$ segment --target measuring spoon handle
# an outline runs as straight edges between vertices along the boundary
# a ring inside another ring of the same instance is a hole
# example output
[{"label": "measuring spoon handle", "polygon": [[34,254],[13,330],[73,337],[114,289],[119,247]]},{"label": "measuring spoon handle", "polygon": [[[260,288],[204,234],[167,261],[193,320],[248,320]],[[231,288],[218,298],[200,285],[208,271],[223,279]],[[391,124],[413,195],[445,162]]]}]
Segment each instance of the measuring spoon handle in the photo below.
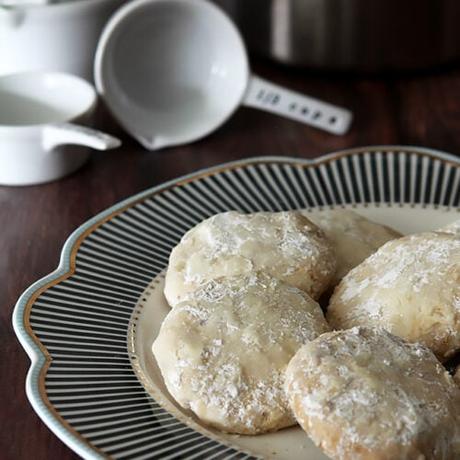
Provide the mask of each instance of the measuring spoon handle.
[{"label": "measuring spoon handle", "polygon": [[252,75],[243,101],[244,105],[274,113],[326,131],[338,135],[346,134],[351,124],[353,117],[352,113],[348,110],[290,90],[263,79],[255,75]]}]

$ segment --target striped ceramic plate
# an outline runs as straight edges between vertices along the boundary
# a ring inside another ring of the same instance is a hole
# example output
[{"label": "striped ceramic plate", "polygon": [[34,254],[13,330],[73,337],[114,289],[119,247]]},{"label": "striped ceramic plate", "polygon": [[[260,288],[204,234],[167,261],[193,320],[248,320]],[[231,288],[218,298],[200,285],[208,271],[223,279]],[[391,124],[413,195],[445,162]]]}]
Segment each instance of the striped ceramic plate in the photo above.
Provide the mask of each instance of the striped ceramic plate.
[{"label": "striped ceramic plate", "polygon": [[68,445],[84,458],[155,459],[238,459],[260,457],[325,459],[298,428],[256,437],[234,437],[207,430],[175,406],[164,389],[149,350],[150,345],[167,309],[161,293],[162,275],[171,249],[188,229],[210,215],[232,209],[248,212],[263,210],[275,211],[300,208],[353,207],[363,214],[406,233],[434,228],[459,218],[460,192],[460,163],[455,157],[430,150],[404,147],[379,147],[358,149],[329,155],[313,161],[276,157],[255,158],[219,166],[180,178],[123,201],[95,217],[76,230],[65,243],[58,269],[29,288],[17,302],[13,320],[16,333],[32,361],[26,384],[27,393],[33,407],[47,425]]}]

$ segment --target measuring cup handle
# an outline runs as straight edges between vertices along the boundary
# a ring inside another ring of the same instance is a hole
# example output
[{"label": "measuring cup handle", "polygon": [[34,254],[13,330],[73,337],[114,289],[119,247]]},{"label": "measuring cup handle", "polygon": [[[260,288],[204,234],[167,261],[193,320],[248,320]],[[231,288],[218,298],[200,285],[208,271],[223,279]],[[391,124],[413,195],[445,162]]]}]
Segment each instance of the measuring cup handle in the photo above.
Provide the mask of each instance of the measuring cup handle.
[{"label": "measuring cup handle", "polygon": [[348,131],[353,118],[352,114],[349,110],[300,94],[277,85],[263,79],[253,74],[250,79],[243,103],[245,105],[270,112],[310,125],[337,135],[344,134]]},{"label": "measuring cup handle", "polygon": [[61,145],[80,145],[90,147],[99,150],[106,150],[115,148],[121,146],[121,140],[97,130],[83,126],[69,123],[62,123],[60,124],[50,124],[44,127],[42,140],[44,148],[49,151]]}]

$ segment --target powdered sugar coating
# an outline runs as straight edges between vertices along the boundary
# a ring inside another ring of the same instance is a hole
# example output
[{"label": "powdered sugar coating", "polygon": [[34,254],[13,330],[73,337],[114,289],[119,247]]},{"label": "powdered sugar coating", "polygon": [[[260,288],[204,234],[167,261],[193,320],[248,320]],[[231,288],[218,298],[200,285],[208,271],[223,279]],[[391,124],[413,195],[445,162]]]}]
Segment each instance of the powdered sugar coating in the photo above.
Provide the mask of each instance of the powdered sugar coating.
[{"label": "powdered sugar coating", "polygon": [[303,212],[312,222],[322,229],[332,244],[337,260],[337,269],[332,284],[335,285],[352,269],[357,266],[386,242],[402,236],[400,233],[386,226],[374,222],[351,210],[341,209],[335,210],[326,210],[318,212]]},{"label": "powdered sugar coating", "polygon": [[181,406],[191,410],[204,422],[227,432],[246,434],[255,434],[279,429],[295,423],[283,390],[285,368],[294,354],[303,344],[329,329],[319,305],[302,291],[261,274],[257,275],[244,275],[209,281],[198,290],[190,294],[170,312],[164,321],[152,349],[169,392]]},{"label": "powdered sugar coating", "polygon": [[317,299],[327,287],[335,271],[335,258],[330,244],[322,232],[304,216],[296,212],[291,212],[242,214],[232,211],[216,215],[202,222],[185,234],[180,243],[172,251],[167,272],[164,292],[169,304],[174,307],[188,292],[192,292],[211,279],[223,276],[231,276],[261,271],[303,290]]},{"label": "powdered sugar coating", "polygon": [[429,349],[419,344],[411,344],[379,328],[356,327],[349,330],[327,333],[302,347],[291,361],[286,372],[286,393],[297,420],[315,443],[334,459],[340,460],[355,459],[387,459],[410,460],[414,459],[449,460],[459,459],[460,421],[457,414],[460,404],[460,389],[454,384],[453,380]]},{"label": "powdered sugar coating", "polygon": [[330,302],[327,314],[328,321],[335,329],[344,329],[361,325],[381,326],[394,334],[414,342],[420,342],[432,349],[439,359],[444,360],[460,348],[460,240],[453,235],[433,232],[407,236],[387,243],[375,253],[348,274],[336,288]]}]

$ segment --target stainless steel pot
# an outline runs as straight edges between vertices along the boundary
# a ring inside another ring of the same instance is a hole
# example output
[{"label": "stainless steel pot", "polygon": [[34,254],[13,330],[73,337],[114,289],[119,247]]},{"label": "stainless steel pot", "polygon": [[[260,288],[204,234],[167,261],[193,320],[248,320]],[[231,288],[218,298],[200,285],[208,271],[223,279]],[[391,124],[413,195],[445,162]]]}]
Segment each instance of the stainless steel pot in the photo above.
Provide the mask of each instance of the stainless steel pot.
[{"label": "stainless steel pot", "polygon": [[241,29],[250,50],[283,63],[321,68],[373,71],[423,68],[442,64],[460,57],[460,0],[264,0],[213,0],[229,13]]}]

